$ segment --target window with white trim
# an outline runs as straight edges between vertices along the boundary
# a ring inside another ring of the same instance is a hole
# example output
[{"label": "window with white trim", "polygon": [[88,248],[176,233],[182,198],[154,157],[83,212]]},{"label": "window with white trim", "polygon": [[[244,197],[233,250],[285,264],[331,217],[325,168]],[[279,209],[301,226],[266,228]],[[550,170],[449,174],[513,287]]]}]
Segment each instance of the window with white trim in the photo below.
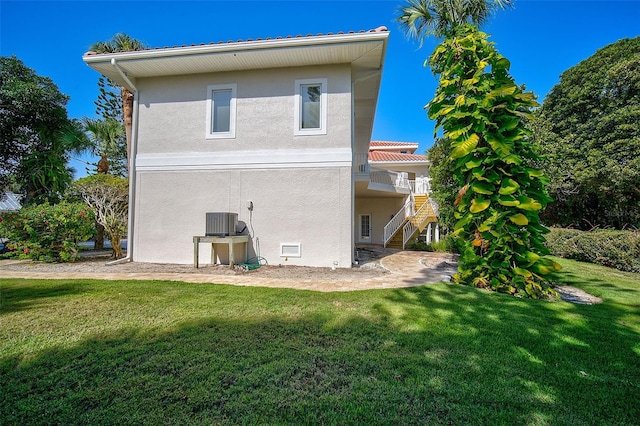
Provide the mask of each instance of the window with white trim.
[{"label": "window with white trim", "polygon": [[219,138],[235,138],[236,116],[236,98],[237,84],[222,84],[220,85],[211,85],[207,87],[207,124],[206,139]]},{"label": "window with white trim", "polygon": [[306,79],[295,81],[295,104],[294,135],[317,135],[326,134],[327,112],[327,79]]}]

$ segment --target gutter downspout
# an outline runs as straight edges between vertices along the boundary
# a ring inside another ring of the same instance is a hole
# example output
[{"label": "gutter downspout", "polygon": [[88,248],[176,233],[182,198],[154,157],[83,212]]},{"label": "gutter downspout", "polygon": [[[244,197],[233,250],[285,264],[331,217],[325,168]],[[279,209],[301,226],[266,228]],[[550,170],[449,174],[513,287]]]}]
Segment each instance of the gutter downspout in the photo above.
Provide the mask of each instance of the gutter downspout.
[{"label": "gutter downspout", "polygon": [[129,193],[128,216],[127,241],[127,254],[124,258],[105,263],[107,265],[113,265],[126,262],[131,262],[133,259],[133,242],[134,228],[136,175],[135,160],[137,152],[138,121],[139,111],[139,91],[119,66],[115,58],[111,58],[111,64],[125,81],[132,90],[134,95],[131,140],[131,149],[129,161]]}]

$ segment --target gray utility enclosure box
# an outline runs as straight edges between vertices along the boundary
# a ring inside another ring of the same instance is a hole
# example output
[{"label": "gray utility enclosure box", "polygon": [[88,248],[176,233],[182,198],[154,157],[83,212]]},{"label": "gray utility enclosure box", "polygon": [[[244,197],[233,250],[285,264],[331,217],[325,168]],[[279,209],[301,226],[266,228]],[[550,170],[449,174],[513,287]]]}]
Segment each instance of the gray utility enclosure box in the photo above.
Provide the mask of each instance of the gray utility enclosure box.
[{"label": "gray utility enclosure box", "polygon": [[236,231],[238,219],[238,214],[229,212],[206,212],[206,236],[231,236],[236,235]]}]

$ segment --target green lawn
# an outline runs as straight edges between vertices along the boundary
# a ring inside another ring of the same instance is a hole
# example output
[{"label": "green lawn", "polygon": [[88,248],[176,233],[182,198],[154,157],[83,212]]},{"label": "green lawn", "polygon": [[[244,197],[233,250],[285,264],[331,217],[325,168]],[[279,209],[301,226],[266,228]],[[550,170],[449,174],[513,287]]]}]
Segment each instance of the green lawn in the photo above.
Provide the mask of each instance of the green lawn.
[{"label": "green lawn", "polygon": [[444,283],[409,289],[330,293],[168,282],[0,280],[0,424],[253,424],[450,424],[597,425],[638,424],[640,420],[640,276],[560,259],[566,271],[561,280],[605,299],[602,305],[587,306],[519,299]]}]

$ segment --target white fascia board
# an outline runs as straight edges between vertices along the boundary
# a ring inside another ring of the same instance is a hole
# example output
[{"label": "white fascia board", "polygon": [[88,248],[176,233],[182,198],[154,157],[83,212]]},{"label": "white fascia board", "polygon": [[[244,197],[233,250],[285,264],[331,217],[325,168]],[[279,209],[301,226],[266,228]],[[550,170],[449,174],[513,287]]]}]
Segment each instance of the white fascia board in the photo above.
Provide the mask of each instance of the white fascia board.
[{"label": "white fascia board", "polygon": [[110,62],[112,58],[121,61],[140,59],[145,59],[208,54],[279,48],[306,47],[355,43],[367,41],[385,41],[389,35],[387,31],[336,35],[331,35],[308,37],[297,37],[266,40],[257,40],[204,45],[168,48],[104,54],[85,54],[82,61],[89,63]]}]

